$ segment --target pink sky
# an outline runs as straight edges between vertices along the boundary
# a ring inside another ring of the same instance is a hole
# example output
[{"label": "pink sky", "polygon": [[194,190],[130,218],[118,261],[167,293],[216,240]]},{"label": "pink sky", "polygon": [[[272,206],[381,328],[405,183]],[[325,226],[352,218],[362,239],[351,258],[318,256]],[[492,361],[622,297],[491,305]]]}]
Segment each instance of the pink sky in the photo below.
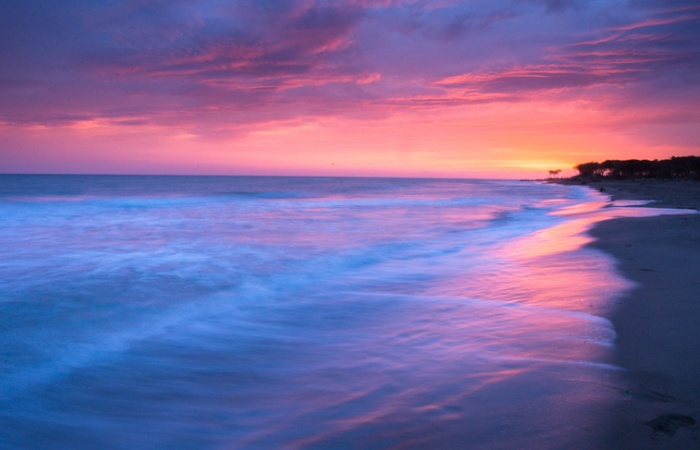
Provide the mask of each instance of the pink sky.
[{"label": "pink sky", "polygon": [[582,0],[444,1],[131,1],[108,3],[85,0],[61,2],[0,2],[0,166],[0,173],[83,173],[436,176],[465,177],[539,177],[551,169],[569,170],[574,164],[594,160],[636,158],[650,159],[700,154],[700,8],[692,1],[586,1]]}]

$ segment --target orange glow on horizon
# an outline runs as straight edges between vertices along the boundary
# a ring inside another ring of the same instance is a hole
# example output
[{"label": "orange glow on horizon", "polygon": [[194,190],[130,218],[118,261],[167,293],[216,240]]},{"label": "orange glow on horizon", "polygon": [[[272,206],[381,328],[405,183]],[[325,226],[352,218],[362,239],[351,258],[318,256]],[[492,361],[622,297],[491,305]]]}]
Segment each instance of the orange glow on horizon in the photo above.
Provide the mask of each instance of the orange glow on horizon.
[{"label": "orange glow on horizon", "polygon": [[[57,172],[132,173],[137,166],[139,173],[247,174],[267,175],[394,176],[505,178],[543,178],[551,170],[562,169],[562,176],[574,175],[572,168],[576,163],[611,157],[642,157],[649,153],[659,154],[659,149],[639,142],[633,136],[616,133],[605,125],[608,112],[591,108],[591,102],[551,103],[544,101],[477,105],[426,111],[395,111],[383,118],[371,119],[335,118],[314,118],[277,121],[234,128],[216,133],[198,131],[195,126],[172,127],[161,125],[125,125],[105,120],[87,120],[65,126],[45,127],[4,127],[9,140],[22,140],[27,151],[5,160],[18,172],[22,172],[22,163],[40,158]],[[54,155],[51,148],[57,143],[72,150],[68,154]],[[669,156],[683,149],[667,148],[660,156]],[[614,119],[622,124],[625,118],[619,116]]]}]

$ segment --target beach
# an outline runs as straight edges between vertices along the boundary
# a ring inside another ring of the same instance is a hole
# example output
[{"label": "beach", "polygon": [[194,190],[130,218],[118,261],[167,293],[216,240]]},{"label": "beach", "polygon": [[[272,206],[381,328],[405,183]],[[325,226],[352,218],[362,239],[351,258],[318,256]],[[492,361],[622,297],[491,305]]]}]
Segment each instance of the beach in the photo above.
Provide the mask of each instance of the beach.
[{"label": "beach", "polygon": [[[589,245],[615,256],[620,274],[638,285],[620,300],[612,319],[617,334],[613,364],[624,368],[617,380],[619,399],[607,418],[609,448],[659,449],[674,448],[683,449],[700,448],[700,430],[696,422],[700,419],[700,390],[698,386],[700,371],[700,276],[700,214],[681,214],[642,218],[621,218],[598,223],[590,233],[597,240]],[[609,194],[612,200],[655,200],[646,206],[654,207],[700,209],[700,183],[689,181],[603,181],[588,183],[592,188]]]}]

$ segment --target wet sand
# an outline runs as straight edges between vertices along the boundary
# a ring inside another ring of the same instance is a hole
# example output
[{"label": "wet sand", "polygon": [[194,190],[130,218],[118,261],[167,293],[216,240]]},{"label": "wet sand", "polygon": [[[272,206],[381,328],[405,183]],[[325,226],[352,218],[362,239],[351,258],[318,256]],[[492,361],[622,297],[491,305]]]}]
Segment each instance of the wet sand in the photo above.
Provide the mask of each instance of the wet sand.
[{"label": "wet sand", "polygon": [[[615,256],[621,274],[638,285],[621,299],[612,318],[617,334],[616,346],[613,363],[625,369],[616,378],[612,395],[617,395],[616,407],[607,413],[604,427],[609,427],[604,448],[623,449],[700,449],[700,317],[700,213],[642,218],[621,218],[600,223],[590,232],[597,241],[589,245]],[[700,209],[700,182],[652,181],[605,181],[588,184],[595,189],[603,188],[614,200],[638,199],[656,200],[648,206]]]}]

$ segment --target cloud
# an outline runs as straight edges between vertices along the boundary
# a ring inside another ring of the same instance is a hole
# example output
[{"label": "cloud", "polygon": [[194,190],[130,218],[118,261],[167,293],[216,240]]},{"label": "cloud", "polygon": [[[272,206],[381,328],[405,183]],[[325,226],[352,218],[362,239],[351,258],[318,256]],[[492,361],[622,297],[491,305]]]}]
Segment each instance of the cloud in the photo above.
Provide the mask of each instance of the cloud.
[{"label": "cloud", "polygon": [[[700,12],[694,8],[660,11],[653,16],[639,21],[599,30],[594,35],[575,43],[554,48],[537,63],[516,64],[486,71],[470,72],[445,77],[437,81],[437,85],[445,88],[458,89],[470,88],[481,92],[511,94],[517,93],[554,92],[565,90],[577,90],[602,86],[631,86],[639,83],[667,78],[673,74],[678,78],[687,80],[686,84],[696,85],[700,78],[700,36],[697,32],[700,27]],[[667,90],[682,87],[677,85],[658,85],[659,89]]]},{"label": "cloud", "polygon": [[528,0],[533,4],[541,6],[545,8],[547,12],[554,13],[558,13],[565,12],[569,10],[577,10],[583,8],[589,0]]},{"label": "cloud", "polygon": [[94,0],[69,0],[62,2],[0,2],[0,55],[5,63],[0,68],[0,121],[16,123],[57,125],[97,118],[131,126],[152,123],[210,132],[248,124],[310,116],[341,115],[356,117],[388,117],[391,111],[501,102],[520,102],[546,95],[573,98],[593,90],[607,89],[609,97],[673,96],[675,91],[696,92],[698,84],[700,44],[700,8],[689,1],[658,2],[620,0],[606,3],[578,0],[515,0],[495,3],[490,1],[360,0],[337,1],[309,0],[251,0],[224,2],[205,0],[130,0],[110,3]]},{"label": "cloud", "polygon": [[[329,2],[290,1],[243,1],[228,4],[204,1],[130,1],[97,7],[89,2],[67,2],[63,11],[54,4],[43,9],[29,0],[5,21],[5,33],[14,37],[0,46],[0,51],[12,64],[0,68],[0,115],[8,121],[59,124],[85,116],[111,117],[115,111],[123,111],[127,116],[150,116],[155,120],[179,114],[186,116],[199,111],[210,118],[212,111],[249,110],[288,107],[294,96],[285,99],[285,92],[305,87],[333,84],[366,86],[381,80],[381,74],[362,67],[361,52],[352,40],[352,33],[362,19],[364,10],[358,5]],[[46,23],[53,33],[43,32]]]},{"label": "cloud", "polygon": [[[310,4],[306,2],[283,2],[284,7],[279,7],[279,2],[244,2],[235,6],[219,9],[206,15],[200,12],[196,20],[184,27],[173,21],[171,29],[145,30],[133,36],[119,36],[119,42],[126,42],[130,52],[112,63],[97,60],[96,64],[99,69],[152,79],[178,79],[210,85],[234,86],[238,83],[222,83],[226,80],[242,80],[241,85],[251,84],[245,80],[257,80],[253,84],[271,89],[285,89],[287,80],[308,77],[318,84],[320,74],[332,81],[336,77],[343,78],[353,71],[353,44],[349,36],[363,15],[360,8]],[[119,34],[126,27],[120,23],[118,29]]]}]

